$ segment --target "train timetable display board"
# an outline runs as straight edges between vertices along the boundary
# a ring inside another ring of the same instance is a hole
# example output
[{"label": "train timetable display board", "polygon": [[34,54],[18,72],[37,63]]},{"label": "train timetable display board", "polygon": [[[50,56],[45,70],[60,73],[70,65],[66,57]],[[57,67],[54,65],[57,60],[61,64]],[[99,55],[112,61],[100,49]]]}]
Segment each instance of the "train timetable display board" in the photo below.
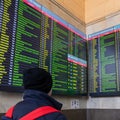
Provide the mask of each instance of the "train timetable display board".
[{"label": "train timetable display board", "polygon": [[53,94],[71,95],[86,94],[87,92],[87,71],[86,48],[86,41],[74,32],[70,30],[66,27],[57,22],[53,19],[42,13],[37,2],[33,5],[29,3],[29,0],[8,0],[10,1],[5,0],[1,0],[0,5],[0,90],[21,92],[23,91],[22,80],[22,74],[25,69],[36,67],[41,67],[48,71],[52,74],[53,82]]},{"label": "train timetable display board", "polygon": [[120,95],[120,82],[119,78],[120,72],[120,56],[119,58],[120,52],[120,40],[119,33],[112,33],[92,40],[88,42],[88,57],[89,55],[88,61],[89,67],[88,65],[89,85],[89,89],[91,96],[113,96]]}]

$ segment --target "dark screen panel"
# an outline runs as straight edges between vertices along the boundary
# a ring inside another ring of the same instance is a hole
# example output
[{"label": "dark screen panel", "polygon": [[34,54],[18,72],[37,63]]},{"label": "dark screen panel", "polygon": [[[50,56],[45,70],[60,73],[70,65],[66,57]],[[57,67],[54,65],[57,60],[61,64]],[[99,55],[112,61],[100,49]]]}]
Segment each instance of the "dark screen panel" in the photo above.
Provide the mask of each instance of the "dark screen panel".
[{"label": "dark screen panel", "polygon": [[67,92],[67,86],[68,72],[67,74],[68,68],[68,63],[67,59],[68,51],[68,31],[67,29],[63,27],[59,24],[55,22],[53,24],[53,41],[52,46],[53,44],[52,53],[52,68],[53,84],[53,90],[64,92]]},{"label": "dark screen panel", "polygon": [[83,39],[77,35],[71,32],[70,31],[69,39],[68,54],[69,52],[68,59],[68,87],[69,93],[74,93],[78,94],[80,90],[81,94],[87,93],[87,75],[86,60],[86,44],[83,43],[85,43]]},{"label": "dark screen panel", "polygon": [[93,39],[95,40],[88,41],[88,66],[89,64],[88,69],[88,73],[89,79],[88,77],[89,88],[89,92],[92,93],[100,92],[101,90],[101,81],[100,83],[101,77],[101,72],[100,57],[100,40],[98,39]]},{"label": "dark screen panel", "polygon": [[88,54],[89,58],[88,62],[89,66],[89,90],[92,96],[110,96],[119,95],[119,61],[118,57],[119,55],[118,48],[119,50],[118,43],[119,39],[118,37],[118,33],[114,33],[98,38],[97,38],[88,42]]},{"label": "dark screen panel", "polygon": [[31,67],[35,67],[39,66],[39,56],[40,44],[40,40],[41,32],[40,34],[41,26],[41,13],[40,13],[36,11],[30,7],[28,6],[27,8],[26,6],[23,2],[19,1],[18,18],[16,32],[15,50],[14,55],[14,59],[13,76],[12,85],[19,86],[23,85],[22,84],[22,73],[24,69],[27,69]]},{"label": "dark screen panel", "polygon": [[[8,86],[12,84],[12,76],[13,60],[14,52],[15,36],[16,21],[16,17],[17,17],[15,13],[17,12],[17,7],[19,6],[15,4],[18,4],[18,1],[12,1],[14,2],[8,1],[10,2],[5,2],[2,0],[0,4],[1,5],[0,8],[1,12],[0,13],[0,30],[1,28],[0,33],[0,80],[1,84],[6,85]],[[11,14],[12,13],[14,14]]]},{"label": "dark screen panel", "polygon": [[44,15],[42,15],[41,27],[41,31],[40,34],[41,32],[40,41],[40,46],[39,51],[40,49],[40,55],[39,57],[40,61],[39,59],[40,63],[40,67],[44,68],[45,69],[51,73],[52,66],[51,61],[52,63],[52,38],[53,40],[52,34],[53,30],[52,32],[53,21],[51,19]]}]

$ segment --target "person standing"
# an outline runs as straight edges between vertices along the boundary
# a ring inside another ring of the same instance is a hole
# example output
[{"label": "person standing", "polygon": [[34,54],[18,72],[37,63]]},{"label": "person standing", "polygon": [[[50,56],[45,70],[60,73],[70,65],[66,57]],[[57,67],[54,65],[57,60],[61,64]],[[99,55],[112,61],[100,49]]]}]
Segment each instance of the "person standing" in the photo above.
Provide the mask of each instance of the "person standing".
[{"label": "person standing", "polygon": [[27,70],[23,73],[23,84],[25,91],[24,90],[23,100],[19,102],[14,106],[9,109],[3,117],[2,115],[2,120],[67,120],[63,113],[61,112],[62,104],[57,101],[52,97],[51,98],[52,92],[52,77],[50,73],[41,68],[32,68]]}]

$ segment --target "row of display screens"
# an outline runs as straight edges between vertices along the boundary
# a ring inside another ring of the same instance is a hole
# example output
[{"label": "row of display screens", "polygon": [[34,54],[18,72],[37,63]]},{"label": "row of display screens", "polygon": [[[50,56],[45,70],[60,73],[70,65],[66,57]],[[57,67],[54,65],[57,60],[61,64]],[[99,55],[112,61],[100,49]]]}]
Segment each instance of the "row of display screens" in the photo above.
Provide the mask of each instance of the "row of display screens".
[{"label": "row of display screens", "polygon": [[22,0],[6,1],[1,0],[0,5],[0,90],[14,91],[19,92],[23,91],[22,82],[22,74],[24,70],[33,67],[39,67],[43,68],[48,71],[52,74],[53,82],[53,94],[72,95],[86,95],[90,94],[92,96],[113,96],[119,95],[120,87],[119,74],[120,76],[120,47],[120,41],[119,32],[110,34],[88,41],[87,41],[82,38],[77,34],[75,32],[71,31],[64,26],[57,22],[40,12],[36,6],[30,6],[29,2],[24,3]]},{"label": "row of display screens", "polygon": [[87,94],[87,78],[86,73],[87,75],[86,46],[86,41],[76,34],[68,29],[37,10],[35,6],[30,6],[23,2],[22,0],[6,1],[5,2],[2,0],[0,10],[1,11],[0,18],[0,32],[1,36],[0,41],[0,89],[10,91],[23,91],[22,82],[23,71],[28,68],[39,67],[43,68],[48,71],[52,74],[53,82],[53,93],[56,94],[70,95]]}]

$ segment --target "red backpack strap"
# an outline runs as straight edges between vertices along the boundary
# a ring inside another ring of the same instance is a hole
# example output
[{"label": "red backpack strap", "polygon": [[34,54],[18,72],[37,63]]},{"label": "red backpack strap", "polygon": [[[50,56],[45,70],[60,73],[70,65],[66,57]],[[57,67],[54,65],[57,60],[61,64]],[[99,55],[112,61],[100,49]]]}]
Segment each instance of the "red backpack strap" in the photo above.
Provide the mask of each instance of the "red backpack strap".
[{"label": "red backpack strap", "polygon": [[13,114],[14,106],[10,108],[9,108],[5,115],[6,117],[11,118],[12,118]]},{"label": "red backpack strap", "polygon": [[40,107],[27,114],[21,118],[19,119],[22,120],[35,120],[35,119],[50,113],[56,112],[60,112],[60,111],[50,106],[42,106],[44,107]]}]

